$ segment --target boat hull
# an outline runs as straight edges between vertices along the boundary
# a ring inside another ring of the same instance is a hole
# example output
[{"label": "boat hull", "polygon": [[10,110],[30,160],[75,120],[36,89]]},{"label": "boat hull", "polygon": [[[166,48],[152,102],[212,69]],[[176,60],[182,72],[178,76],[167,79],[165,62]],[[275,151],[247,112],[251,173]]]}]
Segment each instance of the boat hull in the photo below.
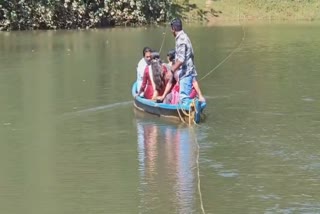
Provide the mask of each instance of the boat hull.
[{"label": "boat hull", "polygon": [[[152,100],[146,99],[142,97],[138,96],[136,96],[137,92],[137,85],[135,82],[132,87],[132,95],[134,98],[134,106],[139,110],[155,115],[160,117],[164,117],[178,120],[186,122],[189,121],[190,112],[194,110],[188,105],[182,105],[178,104],[176,105],[170,104],[158,103]],[[200,119],[196,119],[196,123],[198,123],[203,120],[203,111],[206,107],[206,103],[202,102],[200,103],[199,103],[195,112],[194,118],[198,118]]]}]

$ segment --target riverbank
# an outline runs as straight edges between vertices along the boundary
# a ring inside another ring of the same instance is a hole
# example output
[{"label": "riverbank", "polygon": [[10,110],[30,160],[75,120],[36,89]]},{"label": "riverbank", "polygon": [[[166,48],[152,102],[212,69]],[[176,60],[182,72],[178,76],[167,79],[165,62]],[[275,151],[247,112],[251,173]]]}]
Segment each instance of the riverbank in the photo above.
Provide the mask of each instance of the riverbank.
[{"label": "riverbank", "polygon": [[320,20],[320,1],[312,0],[307,1],[305,0],[294,1],[280,0],[228,0],[220,1],[208,0],[204,1],[198,0],[191,0],[187,2],[180,0],[178,0],[174,3],[181,5],[185,8],[190,8],[185,10],[181,15],[189,22],[207,22],[210,24],[227,24],[234,23],[240,20],[245,21],[272,21],[279,20],[297,21],[302,20],[309,21]]},{"label": "riverbank", "polygon": [[174,17],[182,17],[183,21],[196,23],[203,22],[210,25],[235,23],[240,20],[245,21],[250,21],[263,20],[267,21],[276,20],[320,20],[320,0],[314,0],[219,0],[149,0],[145,1],[135,0],[130,1],[130,4],[127,0],[115,1],[99,1],[94,3],[80,0],[48,1],[37,0],[35,1],[20,1],[0,0],[0,31],[23,30],[76,29],[101,28],[119,26],[139,26],[153,24],[167,23]]}]

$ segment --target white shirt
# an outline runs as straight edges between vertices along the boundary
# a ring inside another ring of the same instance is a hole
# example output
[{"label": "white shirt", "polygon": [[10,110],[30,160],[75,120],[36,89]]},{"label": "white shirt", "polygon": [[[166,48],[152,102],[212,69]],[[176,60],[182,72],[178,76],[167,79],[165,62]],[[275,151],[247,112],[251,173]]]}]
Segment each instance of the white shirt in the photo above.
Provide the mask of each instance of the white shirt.
[{"label": "white shirt", "polygon": [[140,90],[143,79],[144,72],[147,65],[147,63],[145,59],[143,57],[139,62],[137,66],[137,88],[138,92]]}]

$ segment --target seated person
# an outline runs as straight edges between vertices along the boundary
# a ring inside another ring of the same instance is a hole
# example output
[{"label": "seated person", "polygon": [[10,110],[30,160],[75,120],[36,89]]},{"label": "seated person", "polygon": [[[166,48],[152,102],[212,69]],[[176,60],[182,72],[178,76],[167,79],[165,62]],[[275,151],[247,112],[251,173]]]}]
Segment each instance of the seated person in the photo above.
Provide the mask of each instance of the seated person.
[{"label": "seated person", "polygon": [[165,77],[165,84],[166,86],[162,95],[157,98],[158,101],[162,102],[167,95],[168,94],[170,93],[175,83],[175,78],[174,80],[173,75],[171,71],[171,67],[174,62],[175,51],[174,50],[170,50],[167,55],[167,59],[168,63],[162,63],[163,66],[166,67],[167,71]]},{"label": "seated person", "polygon": [[144,97],[147,99],[157,100],[158,96],[161,96],[163,93],[167,84],[166,75],[168,72],[167,68],[162,64],[160,58],[159,54],[153,52],[152,56],[151,65],[147,66],[144,73],[143,78],[142,84],[139,91],[138,90],[138,95],[141,96],[141,93],[144,92]]},{"label": "seated person", "polygon": [[167,64],[166,64],[168,68],[168,70],[171,70],[172,65],[174,64],[175,54],[175,50],[173,49],[171,50],[167,53]]},{"label": "seated person", "polygon": [[137,66],[137,89],[138,91],[141,87],[142,82],[143,78],[144,71],[148,64],[150,64],[152,49],[148,47],[144,47],[143,50],[143,56],[141,60],[139,62]]}]

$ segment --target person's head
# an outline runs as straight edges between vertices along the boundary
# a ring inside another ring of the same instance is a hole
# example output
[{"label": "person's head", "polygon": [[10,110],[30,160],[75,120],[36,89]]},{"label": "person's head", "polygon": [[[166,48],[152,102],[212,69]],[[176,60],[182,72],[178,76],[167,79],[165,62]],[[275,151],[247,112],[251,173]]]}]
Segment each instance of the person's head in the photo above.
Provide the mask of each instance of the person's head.
[{"label": "person's head", "polygon": [[148,47],[144,47],[143,50],[143,57],[148,64],[150,63],[151,59],[152,49]]},{"label": "person's head", "polygon": [[170,23],[171,27],[171,32],[172,32],[175,37],[177,33],[178,32],[182,30],[182,21],[178,18],[173,19]]},{"label": "person's head", "polygon": [[167,54],[167,58],[168,62],[169,62],[173,63],[175,58],[175,50],[174,49],[170,50]]},{"label": "person's head", "polygon": [[160,54],[158,52],[154,51],[151,53],[151,59],[160,59]]},{"label": "person's head", "polygon": [[151,54],[151,60],[158,60],[161,65],[163,62],[160,57],[160,53],[156,51],[153,51]]}]

